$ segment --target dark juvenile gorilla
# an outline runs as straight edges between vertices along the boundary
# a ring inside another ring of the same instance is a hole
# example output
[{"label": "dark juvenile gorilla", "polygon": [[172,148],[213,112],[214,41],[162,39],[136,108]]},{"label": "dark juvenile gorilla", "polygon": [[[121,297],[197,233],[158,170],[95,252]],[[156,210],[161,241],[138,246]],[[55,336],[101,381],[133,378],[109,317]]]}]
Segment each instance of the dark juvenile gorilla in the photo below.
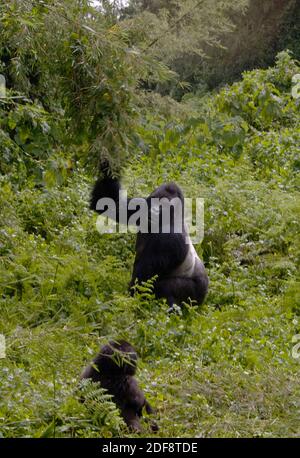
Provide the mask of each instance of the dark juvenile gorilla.
[{"label": "dark juvenile gorilla", "polygon": [[[178,223],[178,215],[175,220],[176,208],[171,208],[170,217],[170,223],[168,233],[164,230],[160,206],[158,212],[151,210],[151,199],[156,198],[160,199],[164,198],[168,202],[174,198],[184,209],[184,198],[181,189],[174,183],[162,185],[152,192],[146,199],[148,211],[148,233],[143,233],[139,227],[136,242],[136,254],[130,288],[132,293],[135,282],[141,283],[157,276],[154,286],[154,292],[157,298],[166,298],[171,309],[174,304],[180,305],[190,299],[198,304],[203,302],[208,290],[208,278],[203,263],[199,258],[185,229],[183,212],[180,212],[180,231],[178,231]],[[118,179],[111,176],[109,164],[105,162],[100,166],[101,176],[96,182],[91,193],[90,208],[102,215],[107,209],[98,204],[100,198],[109,198],[114,201],[117,209],[116,215],[111,217],[118,222],[129,224],[130,219],[137,209],[136,204],[132,198],[125,199],[118,196],[121,187]],[[159,221],[157,234],[151,231],[151,223],[157,217]],[[120,209],[127,207],[127,219],[123,221]]]},{"label": "dark juvenile gorilla", "polygon": [[[140,419],[144,407],[148,414],[152,414],[153,410],[140,389],[134,377],[137,365],[137,354],[133,347],[127,342],[122,340],[117,342],[112,341],[102,347],[99,353],[93,361],[92,365],[88,366],[81,375],[81,379],[90,379],[94,382],[98,382],[112,396],[114,401],[119,409],[128,427],[133,430],[139,432],[141,428],[140,425]],[[152,422],[151,426],[153,430],[157,430],[156,424]]]}]

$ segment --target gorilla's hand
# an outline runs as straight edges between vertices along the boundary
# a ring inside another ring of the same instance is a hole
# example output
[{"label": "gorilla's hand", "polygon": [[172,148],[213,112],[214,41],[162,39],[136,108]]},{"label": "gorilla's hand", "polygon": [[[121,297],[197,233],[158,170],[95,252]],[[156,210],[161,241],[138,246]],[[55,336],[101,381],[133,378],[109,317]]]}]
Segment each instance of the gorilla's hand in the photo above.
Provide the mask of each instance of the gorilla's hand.
[{"label": "gorilla's hand", "polygon": [[103,178],[107,178],[111,176],[111,169],[110,162],[108,161],[109,160],[105,158],[100,160],[99,170]]}]

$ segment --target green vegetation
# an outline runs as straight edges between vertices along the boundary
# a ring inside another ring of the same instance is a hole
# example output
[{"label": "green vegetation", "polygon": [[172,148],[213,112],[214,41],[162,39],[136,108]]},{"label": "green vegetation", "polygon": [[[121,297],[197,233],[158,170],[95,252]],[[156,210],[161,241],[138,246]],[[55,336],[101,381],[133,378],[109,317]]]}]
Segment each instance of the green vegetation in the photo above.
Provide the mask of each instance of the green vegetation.
[{"label": "green vegetation", "polygon": [[[1,4],[0,71],[7,79],[7,95],[0,100],[0,333],[6,337],[6,359],[0,359],[0,437],[95,437],[130,436],[113,403],[103,391],[88,384],[83,387],[88,401],[82,405],[78,388],[80,372],[108,339],[119,337],[131,341],[140,355],[138,378],[149,400],[158,410],[159,437],[278,437],[299,436],[299,359],[292,357],[293,337],[300,334],[299,262],[300,250],[299,232],[300,98],[292,97],[293,76],[300,73],[299,63],[286,50],[279,53],[273,67],[245,72],[241,80],[213,92],[185,94],[180,103],[169,97],[141,89],[176,81],[165,64],[133,45],[132,41],[144,43],[146,32],[138,20],[118,21],[110,5],[97,14],[85,1],[26,1],[22,2],[6,1]],[[196,248],[206,264],[210,279],[210,291],[204,306],[192,308],[187,306],[178,314],[168,315],[166,303],[153,299],[150,281],[133,299],[127,292],[134,255],[134,234],[100,235],[96,229],[96,216],[88,210],[89,193],[99,156],[110,156],[118,170],[122,164],[123,184],[132,195],[146,195],[162,182],[174,179],[183,189],[187,197],[205,197],[205,238]],[[154,435],[144,421],[142,436]]]},{"label": "green vegetation", "polygon": [[[265,68],[273,64],[277,53],[283,49],[288,49],[292,50],[296,58],[300,59],[300,48],[299,44],[300,30],[300,3],[296,0],[269,0],[265,1],[257,0],[199,0],[129,0],[128,5],[121,11],[125,18],[133,18],[135,23],[139,21],[143,23],[144,30],[148,30],[152,40],[146,40],[147,50],[158,56],[174,70],[179,74],[179,80],[187,82],[191,88],[201,94],[208,88],[212,89],[222,84],[231,82],[241,77],[242,71],[260,67]],[[164,93],[171,91],[172,95],[179,99],[188,87],[172,83],[159,85],[160,91]]]}]

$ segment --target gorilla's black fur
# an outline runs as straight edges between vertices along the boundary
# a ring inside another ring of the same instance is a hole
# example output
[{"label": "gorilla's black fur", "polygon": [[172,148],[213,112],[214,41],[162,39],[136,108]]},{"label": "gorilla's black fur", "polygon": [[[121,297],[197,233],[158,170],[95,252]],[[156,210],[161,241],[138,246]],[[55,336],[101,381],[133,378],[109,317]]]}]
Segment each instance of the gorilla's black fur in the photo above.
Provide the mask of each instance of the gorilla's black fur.
[{"label": "gorilla's black fur", "polygon": [[[180,305],[190,299],[198,304],[203,302],[208,290],[208,278],[203,264],[197,254],[185,229],[182,211],[181,231],[175,230],[174,209],[171,210],[170,228],[169,233],[164,233],[160,213],[159,220],[159,228],[157,233],[151,232],[151,220],[153,220],[153,213],[151,209],[151,198],[165,198],[169,201],[177,198],[184,209],[184,198],[181,189],[174,183],[162,184],[145,199],[148,207],[148,233],[138,232],[136,243],[136,254],[130,287],[132,292],[135,282],[140,283],[158,275],[154,285],[155,296],[166,298],[171,309],[174,304]],[[136,211],[136,206],[133,211],[130,206],[134,199],[120,199],[119,194],[121,187],[118,179],[111,176],[109,164],[105,161],[101,167],[101,176],[96,182],[91,193],[90,208],[101,214],[107,211],[96,206],[100,198],[110,198],[116,203],[116,221],[128,224],[130,218]],[[119,209],[123,206],[127,206],[127,221],[121,221]]]},{"label": "gorilla's black fur", "polygon": [[[119,409],[128,427],[136,432],[140,431],[140,419],[144,407],[148,414],[153,413],[153,409],[145,398],[143,393],[138,386],[137,382],[134,377],[137,365],[137,354],[131,344],[123,340],[118,341],[112,341],[108,344],[103,346],[91,365],[86,368],[80,377],[83,379],[90,379],[94,382],[98,383],[112,396],[114,401]],[[151,426],[153,430],[157,430],[156,424],[152,422]]]}]

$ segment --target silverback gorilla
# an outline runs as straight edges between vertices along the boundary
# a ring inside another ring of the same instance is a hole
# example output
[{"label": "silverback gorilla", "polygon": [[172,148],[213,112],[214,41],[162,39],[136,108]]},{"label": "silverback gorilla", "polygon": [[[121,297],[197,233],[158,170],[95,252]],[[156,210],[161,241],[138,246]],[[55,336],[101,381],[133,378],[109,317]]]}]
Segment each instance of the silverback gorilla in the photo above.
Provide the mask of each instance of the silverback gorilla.
[{"label": "silverback gorilla", "polygon": [[[154,285],[154,292],[157,298],[165,298],[171,310],[175,304],[179,305],[190,300],[200,305],[204,300],[208,290],[208,278],[203,264],[197,254],[187,233],[184,221],[184,211],[176,212],[176,205],[170,208],[167,232],[164,226],[162,215],[162,207],[153,207],[153,201],[176,202],[181,204],[182,211],[184,207],[184,197],[180,188],[174,182],[162,185],[156,189],[144,200],[147,205],[147,230],[143,231],[138,226],[136,244],[136,254],[130,286],[131,293],[133,292],[135,283],[140,283],[157,276]],[[123,198],[119,180],[112,177],[109,165],[106,160],[100,167],[101,176],[96,182],[91,193],[90,208],[101,214],[105,213],[107,206],[101,204],[101,199],[110,199],[115,203],[116,213],[110,217],[118,223],[130,224],[132,216],[136,213],[137,203],[143,199]],[[153,231],[153,224],[157,220],[157,229]],[[124,209],[126,209],[126,215],[124,221]],[[178,217],[180,225],[180,230],[178,230]]]},{"label": "silverback gorilla", "polygon": [[[148,414],[152,414],[153,410],[140,389],[134,377],[137,365],[137,354],[131,344],[123,340],[118,341],[112,341],[102,347],[99,353],[93,361],[92,365],[88,366],[81,375],[81,379],[91,379],[93,382],[98,383],[112,396],[114,401],[121,412],[121,414],[129,428],[137,432],[141,430],[140,421],[144,407]],[[151,429],[156,432],[158,428],[155,422],[151,422]]]}]

